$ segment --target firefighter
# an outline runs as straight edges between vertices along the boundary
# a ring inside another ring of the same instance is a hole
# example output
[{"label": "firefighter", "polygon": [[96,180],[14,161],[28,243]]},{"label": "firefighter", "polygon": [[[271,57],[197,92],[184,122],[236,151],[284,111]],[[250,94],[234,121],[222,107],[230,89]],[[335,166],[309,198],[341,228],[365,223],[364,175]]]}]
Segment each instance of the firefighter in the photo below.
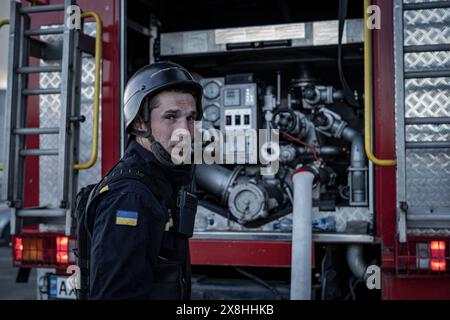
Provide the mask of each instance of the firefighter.
[{"label": "firefighter", "polygon": [[[123,178],[105,186],[99,192],[105,194],[96,205],[91,244],[90,269],[89,273],[90,299],[190,299],[190,261],[188,239],[192,235],[196,205],[196,198],[188,191],[193,179],[192,165],[186,164],[176,164],[172,161],[171,152],[174,146],[170,136],[176,129],[183,129],[193,137],[194,121],[201,118],[201,106],[202,88],[184,68],[177,64],[168,62],[158,62],[144,67],[135,73],[127,84],[124,96],[124,116],[126,131],[129,135],[129,143],[123,157],[107,176],[118,174],[139,168],[147,178],[144,182],[137,179]],[[189,196],[192,201],[183,207],[180,203],[189,202]]]}]

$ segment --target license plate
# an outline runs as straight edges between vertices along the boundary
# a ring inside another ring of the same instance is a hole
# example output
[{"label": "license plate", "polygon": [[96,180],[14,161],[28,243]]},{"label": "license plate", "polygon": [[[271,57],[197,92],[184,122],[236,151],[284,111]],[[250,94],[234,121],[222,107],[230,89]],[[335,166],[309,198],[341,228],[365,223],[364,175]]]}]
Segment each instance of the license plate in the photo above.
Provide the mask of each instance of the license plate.
[{"label": "license plate", "polygon": [[68,276],[54,275],[49,275],[49,298],[52,299],[72,299],[70,300],[76,299],[76,295],[75,291],[70,285],[67,281],[69,277]]}]

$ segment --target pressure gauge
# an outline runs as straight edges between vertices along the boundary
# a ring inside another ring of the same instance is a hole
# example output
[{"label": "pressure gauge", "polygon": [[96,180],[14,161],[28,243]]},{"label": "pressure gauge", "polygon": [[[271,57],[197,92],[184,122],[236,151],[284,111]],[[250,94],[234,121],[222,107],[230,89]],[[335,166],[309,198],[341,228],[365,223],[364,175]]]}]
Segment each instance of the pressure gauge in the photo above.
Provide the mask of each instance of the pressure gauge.
[{"label": "pressure gauge", "polygon": [[220,111],[219,106],[215,104],[212,104],[205,107],[203,113],[204,119],[208,121],[213,122],[217,121],[220,117]]},{"label": "pressure gauge", "polygon": [[210,99],[215,99],[219,96],[220,92],[220,85],[217,83],[213,81],[211,81],[206,84],[204,88],[204,94],[205,98]]}]

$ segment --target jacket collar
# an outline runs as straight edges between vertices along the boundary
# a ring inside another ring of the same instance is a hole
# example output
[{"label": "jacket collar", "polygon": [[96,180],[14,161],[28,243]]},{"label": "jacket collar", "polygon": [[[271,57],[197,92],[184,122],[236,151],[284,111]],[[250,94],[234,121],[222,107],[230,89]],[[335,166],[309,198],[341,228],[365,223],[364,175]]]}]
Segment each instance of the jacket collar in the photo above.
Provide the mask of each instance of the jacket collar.
[{"label": "jacket collar", "polygon": [[158,161],[151,151],[146,149],[134,140],[131,140],[126,150],[126,154],[136,154],[138,162],[145,166],[143,167],[148,169],[148,173],[152,175],[158,182],[155,181],[155,188],[161,188],[161,190],[154,190],[164,194],[164,198],[168,197],[173,198],[177,196],[177,193],[181,186],[188,185],[192,180],[192,165],[183,165],[172,167],[165,166]]}]

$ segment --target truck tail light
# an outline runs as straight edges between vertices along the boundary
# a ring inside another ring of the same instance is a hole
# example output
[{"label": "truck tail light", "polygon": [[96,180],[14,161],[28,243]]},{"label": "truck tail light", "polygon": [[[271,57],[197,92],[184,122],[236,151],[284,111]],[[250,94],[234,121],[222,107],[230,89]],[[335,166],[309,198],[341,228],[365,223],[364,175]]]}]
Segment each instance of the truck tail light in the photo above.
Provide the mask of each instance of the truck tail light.
[{"label": "truck tail light", "polygon": [[63,237],[57,237],[56,240],[56,246],[57,250],[56,253],[56,257],[57,263],[66,264],[68,263],[69,259],[69,254],[68,250],[69,238],[65,236]]},{"label": "truck tail light", "polygon": [[16,260],[21,261],[39,261],[43,260],[43,239],[35,238],[31,238],[15,237],[14,240],[14,256]]},{"label": "truck tail light", "polygon": [[410,239],[407,243],[397,243],[396,248],[396,271],[398,274],[407,275],[446,274],[450,272],[449,263],[450,259],[449,240],[430,240],[426,238],[417,238],[417,240]]},{"label": "truck tail light", "polygon": [[13,241],[13,259],[17,261],[22,261],[23,257],[23,245],[22,238],[14,238]]},{"label": "truck tail light", "polygon": [[76,242],[74,238],[67,237],[67,236],[49,233],[25,233],[13,236],[13,257],[15,266],[22,267],[38,267],[63,268],[68,265],[74,263],[75,259],[75,255],[69,251],[76,246]]},{"label": "truck tail light", "polygon": [[445,241],[434,241],[430,242],[430,269],[433,271],[445,271],[446,269],[446,245]]},{"label": "truck tail light", "polygon": [[430,248],[431,252],[443,252],[445,254],[446,245],[445,241],[431,241],[430,244]]},{"label": "truck tail light", "polygon": [[433,271],[445,271],[446,269],[446,262],[445,260],[437,259],[431,259],[430,264],[430,269]]}]

